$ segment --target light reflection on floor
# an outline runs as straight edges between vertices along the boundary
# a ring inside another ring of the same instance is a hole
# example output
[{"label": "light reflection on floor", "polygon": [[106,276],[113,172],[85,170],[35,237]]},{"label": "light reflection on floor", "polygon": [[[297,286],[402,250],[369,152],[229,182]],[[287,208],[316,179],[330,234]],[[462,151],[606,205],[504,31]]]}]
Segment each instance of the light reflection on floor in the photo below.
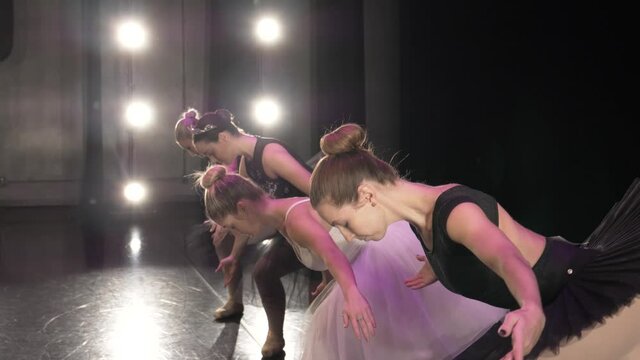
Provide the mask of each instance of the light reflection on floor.
[{"label": "light reflection on floor", "polygon": [[[126,221],[114,220],[106,225],[104,233],[82,232],[73,218],[26,216],[9,220],[0,219],[0,355],[5,359],[261,359],[260,350],[267,333],[266,318],[251,277],[251,262],[244,267],[245,313],[241,321],[222,323],[213,321],[213,311],[225,301],[226,291],[222,285],[222,275],[214,272],[215,258],[194,219],[188,211],[166,217],[147,219],[131,227]],[[305,271],[284,278],[288,296],[288,306],[285,325],[286,359],[296,359],[304,326],[308,284]]]}]

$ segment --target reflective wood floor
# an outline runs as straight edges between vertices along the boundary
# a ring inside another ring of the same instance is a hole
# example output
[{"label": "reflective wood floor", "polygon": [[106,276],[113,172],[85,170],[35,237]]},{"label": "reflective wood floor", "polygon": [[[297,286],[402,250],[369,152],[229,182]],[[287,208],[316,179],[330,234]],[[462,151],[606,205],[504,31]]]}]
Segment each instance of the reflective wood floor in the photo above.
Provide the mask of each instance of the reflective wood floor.
[{"label": "reflective wood floor", "polygon": [[[86,212],[76,208],[0,208],[0,359],[261,359],[260,350],[267,333],[266,317],[251,276],[253,260],[259,256],[265,244],[250,248],[243,268],[245,312],[241,319],[222,323],[214,321],[213,311],[225,302],[226,292],[222,284],[222,274],[214,272],[217,261],[197,205],[178,204],[134,213],[123,211],[87,216]],[[288,301],[285,325],[286,352],[275,357],[281,359],[297,359],[300,352],[299,342],[304,326],[309,289],[314,277],[307,269],[284,277]]]}]

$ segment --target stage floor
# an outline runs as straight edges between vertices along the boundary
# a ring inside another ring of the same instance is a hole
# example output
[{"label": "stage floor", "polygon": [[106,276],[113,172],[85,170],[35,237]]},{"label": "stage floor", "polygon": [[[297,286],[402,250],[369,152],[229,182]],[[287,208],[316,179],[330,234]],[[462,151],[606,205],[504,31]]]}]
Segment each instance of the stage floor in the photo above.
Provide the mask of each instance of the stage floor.
[{"label": "stage floor", "polygon": [[[124,211],[101,214],[98,221],[76,208],[5,208],[0,210],[0,359],[261,359],[260,350],[267,334],[267,320],[251,276],[253,260],[264,250],[260,245],[250,249],[243,271],[245,312],[241,319],[222,323],[214,321],[213,311],[225,302],[226,292],[222,284],[222,274],[214,272],[217,260],[197,205],[177,204],[134,214]],[[300,340],[303,334],[312,276],[308,270],[302,270],[283,279],[287,293],[287,312],[285,322],[286,351],[275,358],[298,359],[300,351]]]}]

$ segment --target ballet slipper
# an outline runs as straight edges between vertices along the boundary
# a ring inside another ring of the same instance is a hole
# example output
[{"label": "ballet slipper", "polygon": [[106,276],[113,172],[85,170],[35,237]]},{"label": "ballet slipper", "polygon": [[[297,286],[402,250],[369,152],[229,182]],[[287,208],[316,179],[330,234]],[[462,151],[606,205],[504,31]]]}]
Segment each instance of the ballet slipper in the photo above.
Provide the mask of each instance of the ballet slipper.
[{"label": "ballet slipper", "polygon": [[262,348],[262,353],[263,357],[270,357],[283,351],[285,344],[283,337],[276,335],[270,331],[269,331],[265,342]]},{"label": "ballet slipper", "polygon": [[239,315],[243,313],[244,308],[243,304],[230,301],[221,307],[215,310],[214,317],[216,320],[220,320]]}]

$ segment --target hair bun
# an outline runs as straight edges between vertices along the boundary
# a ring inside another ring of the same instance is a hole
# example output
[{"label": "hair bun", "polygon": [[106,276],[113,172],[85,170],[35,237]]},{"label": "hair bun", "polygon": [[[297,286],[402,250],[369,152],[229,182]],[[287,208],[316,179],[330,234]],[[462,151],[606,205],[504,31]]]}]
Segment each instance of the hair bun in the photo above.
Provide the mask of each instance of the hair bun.
[{"label": "hair bun", "polygon": [[229,122],[231,122],[233,121],[235,117],[234,116],[229,110],[225,109],[218,109],[214,111],[215,112],[213,113]]},{"label": "hair bun", "polygon": [[196,109],[190,108],[184,115],[185,118],[197,118],[198,116],[198,111]]},{"label": "hair bun", "polygon": [[197,110],[193,108],[189,108],[187,111],[182,114],[182,118],[179,120],[189,129],[191,129],[195,127],[199,114]]},{"label": "hair bun", "polygon": [[320,145],[322,152],[326,155],[334,155],[365,149],[366,143],[366,132],[360,125],[353,123],[348,123],[342,125],[336,129],[322,137],[320,141]]},{"label": "hair bun", "polygon": [[209,167],[200,179],[200,184],[203,188],[207,189],[211,187],[216,181],[222,178],[226,175],[226,168],[221,165],[216,165]]}]

